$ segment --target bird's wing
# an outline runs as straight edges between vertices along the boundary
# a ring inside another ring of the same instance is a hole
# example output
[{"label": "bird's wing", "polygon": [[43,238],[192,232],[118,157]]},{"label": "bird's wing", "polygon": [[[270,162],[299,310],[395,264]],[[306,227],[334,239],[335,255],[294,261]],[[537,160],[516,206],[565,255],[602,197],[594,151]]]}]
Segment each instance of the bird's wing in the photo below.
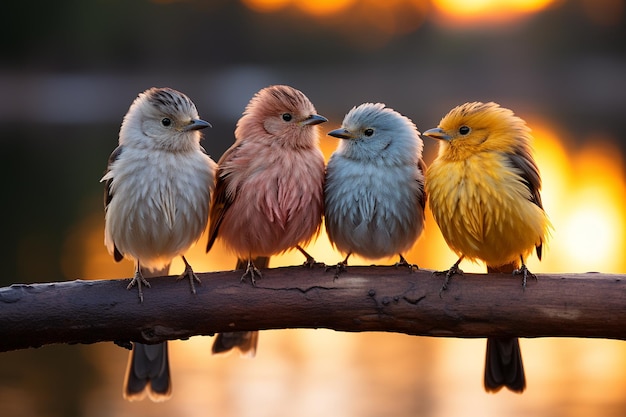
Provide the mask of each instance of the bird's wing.
[{"label": "bird's wing", "polygon": [[541,183],[540,173],[536,164],[530,153],[530,149],[520,148],[514,153],[507,155],[510,163],[515,168],[520,171],[521,176],[530,192],[531,197],[530,200],[539,207],[543,209],[543,207],[540,193]]},{"label": "bird's wing", "polygon": [[[520,171],[520,174],[525,184],[528,188],[530,192],[530,201],[543,210],[542,200],[540,195],[541,181],[540,173],[535,161],[530,153],[530,149],[520,147],[513,153],[507,155],[512,166]],[[541,260],[542,254],[542,243],[539,243],[536,247],[536,252],[539,259]]]},{"label": "bird's wing", "polygon": [[[111,201],[113,196],[111,190],[112,177],[111,176],[105,181],[104,198],[104,205],[106,209]],[[118,146],[114,150],[109,157],[106,169],[104,175],[106,176],[110,171],[112,163],[118,159],[121,154],[123,150],[123,146]]]},{"label": "bird's wing", "polygon": [[[113,197],[113,194],[111,190],[111,186],[113,178],[109,175],[105,183],[104,194],[104,200],[105,212],[108,207]],[[116,161],[120,156],[123,150],[123,146],[119,145],[121,146],[116,147],[109,157],[107,167],[105,171],[105,177],[110,171],[112,163]],[[116,246],[114,244],[114,258],[116,262],[122,261],[123,256]]]},{"label": "bird's wing", "polygon": [[237,152],[239,146],[233,146],[224,153],[218,162],[218,167],[216,171],[216,182],[209,214],[209,223],[208,240],[206,252],[209,252],[216,240],[221,223],[225,214],[234,200],[234,196],[228,196],[227,189],[232,173],[226,172],[223,164],[234,156]]},{"label": "bird's wing", "polygon": [[[424,185],[424,181],[422,181],[420,185],[421,195],[421,197],[419,201],[420,207],[421,205],[423,216],[425,212],[425,210],[424,212],[427,201],[427,195],[426,190]],[[420,170],[423,176],[425,176],[426,170],[426,165],[422,158],[421,157],[418,161],[418,167]]]}]

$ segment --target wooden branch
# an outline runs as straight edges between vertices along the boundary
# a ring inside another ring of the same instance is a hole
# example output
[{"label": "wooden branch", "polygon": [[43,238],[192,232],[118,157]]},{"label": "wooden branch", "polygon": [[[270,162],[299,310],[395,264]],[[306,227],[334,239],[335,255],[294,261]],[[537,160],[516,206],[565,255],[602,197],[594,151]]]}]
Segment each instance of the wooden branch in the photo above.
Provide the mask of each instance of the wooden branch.
[{"label": "wooden branch", "polygon": [[322,268],[289,267],[264,270],[264,274],[255,287],[240,281],[241,271],[233,271],[198,274],[202,281],[195,295],[190,292],[189,283],[170,277],[150,278],[152,287],[144,290],[144,304],[139,303],[136,289],[126,290],[127,280],[74,281],[26,285],[18,284],[0,289],[0,352],[55,343],[91,343],[105,341],[135,341],[150,343],[227,331],[296,328],[326,328],[349,332],[372,331],[398,332],[414,335],[472,338],[503,335],[526,337],[581,337],[626,339],[626,275],[592,274],[540,274],[537,281],[530,279],[526,290],[521,289],[521,278],[500,274],[467,274],[453,277],[448,290],[439,296],[442,278],[425,269],[410,274],[406,268],[349,266],[347,271],[337,280]]}]

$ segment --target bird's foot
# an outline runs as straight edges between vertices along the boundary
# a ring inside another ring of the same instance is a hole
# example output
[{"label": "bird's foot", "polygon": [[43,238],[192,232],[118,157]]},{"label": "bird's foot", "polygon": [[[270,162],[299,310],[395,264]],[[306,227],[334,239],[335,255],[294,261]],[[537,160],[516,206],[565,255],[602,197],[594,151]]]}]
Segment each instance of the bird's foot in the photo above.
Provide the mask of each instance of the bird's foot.
[{"label": "bird's foot", "polygon": [[296,248],[297,249],[306,257],[306,261],[303,264],[304,267],[312,268],[317,267],[326,267],[325,263],[320,262],[316,262],[316,261],[309,253],[304,250],[301,246],[297,245]]},{"label": "bird's foot", "polygon": [[527,278],[529,277],[533,278],[537,281],[538,279],[536,275],[529,271],[525,264],[523,264],[520,268],[513,271],[513,275],[522,275],[522,286],[524,291],[526,288],[527,282]]},{"label": "bird's foot", "polygon": [[419,266],[416,264],[412,264],[408,263],[404,257],[400,254],[399,253],[400,258],[398,262],[393,265],[396,269],[400,267],[403,267],[408,268],[411,273],[415,271],[419,270]]},{"label": "bird's foot", "polygon": [[248,260],[248,263],[246,269],[244,273],[241,277],[241,282],[245,281],[246,277],[250,275],[250,279],[253,286],[256,286],[256,280],[255,276],[259,277],[257,278],[262,278],[262,274],[259,269],[255,266],[252,260]]},{"label": "bird's foot", "polygon": [[187,278],[188,278],[190,283],[191,291],[194,294],[196,294],[195,282],[197,282],[200,286],[201,284],[201,280],[197,276],[190,265],[185,261],[185,269],[182,274],[180,274],[177,278],[177,280],[181,280]]},{"label": "bird's foot", "polygon": [[322,267],[326,268],[326,264],[322,262],[318,262],[312,257],[307,257],[306,261],[303,264],[303,266],[309,268]]},{"label": "bird's foot", "polygon": [[439,292],[439,296],[442,297],[442,293],[447,290],[451,279],[455,275],[463,275],[463,271],[459,268],[458,263],[455,263],[450,269],[442,271],[434,271],[433,274],[436,275],[445,275],[445,279],[443,284]]},{"label": "bird's foot", "polygon": [[344,259],[344,261],[338,263],[334,266],[327,266],[325,271],[327,272],[331,270],[334,270],[335,274],[333,280],[336,281],[339,277],[341,273],[347,272],[347,263]]},{"label": "bird's foot", "polygon": [[134,277],[131,280],[127,287],[127,290],[130,290],[133,286],[137,285],[140,303],[143,303],[143,297],[142,284],[149,288],[151,287],[148,281],[142,275],[140,270],[136,270]]}]

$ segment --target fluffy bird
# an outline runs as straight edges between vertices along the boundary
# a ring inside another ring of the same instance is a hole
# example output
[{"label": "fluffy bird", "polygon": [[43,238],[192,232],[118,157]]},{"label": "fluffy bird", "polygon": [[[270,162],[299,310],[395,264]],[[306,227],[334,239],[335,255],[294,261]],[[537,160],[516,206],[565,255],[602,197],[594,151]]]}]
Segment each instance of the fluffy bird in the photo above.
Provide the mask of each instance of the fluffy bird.
[{"label": "fluffy bird", "polygon": [[216,175],[216,187],[209,216],[209,235],[207,253],[218,237],[240,258],[247,260],[247,266],[242,279],[249,275],[254,285],[256,276],[262,275],[252,262],[252,257],[275,255],[294,248],[299,249],[307,258],[307,263],[311,264],[315,261],[301,248],[318,235],[322,221],[323,203],[324,158],[319,146],[319,134],[317,125],[328,120],[318,115],[312,103],[301,91],[285,85],[276,85],[262,89],[251,99],[237,125],[235,132],[235,142],[220,158]]},{"label": "fluffy bird", "polygon": [[[540,192],[541,180],[537,165],[532,155],[530,130],[524,121],[510,110],[493,103],[472,102],[453,108],[441,121],[438,127],[424,132],[426,136],[440,141],[439,155],[427,169],[426,184],[430,199],[430,207],[448,245],[460,258],[447,272],[442,290],[446,290],[452,275],[462,273],[458,266],[463,259],[484,261],[490,272],[510,271],[521,275],[524,289],[529,273],[524,261],[534,249],[541,260],[542,246],[549,233],[550,223],[542,205]],[[487,391],[497,391],[504,386],[515,392],[522,392],[525,387],[525,378],[518,338],[488,338],[484,383]]]},{"label": "fluffy bird", "polygon": [[[316,262],[302,247],[318,235],[322,223],[323,204],[324,158],[319,146],[319,133],[317,125],[328,120],[322,116],[318,115],[312,103],[301,91],[286,85],[274,85],[261,90],[251,99],[237,125],[235,132],[235,142],[220,158],[216,175],[216,187],[209,216],[209,234],[207,252],[211,249],[218,237],[232,250],[246,266],[242,279],[249,275],[253,286],[261,273],[252,260],[256,257],[266,257],[295,248],[302,252],[307,260],[305,264],[312,266]],[[237,346],[243,354],[254,355],[259,332],[232,332],[217,337],[213,347],[214,353],[225,351]]]},{"label": "fluffy bird", "polygon": [[341,128],[332,131],[327,134],[341,139],[337,149],[331,156],[327,164],[325,184],[325,223],[328,236],[332,244],[347,257],[337,265],[336,278],[346,267],[348,259],[353,253],[373,260],[398,254],[400,258],[398,265],[409,265],[401,254],[411,248],[422,232],[424,221],[424,209],[427,199],[424,187],[424,177],[425,165],[422,159],[423,142],[415,125],[410,119],[380,103],[365,103],[351,109],[344,118]]},{"label": "fluffy bird", "polygon": [[[184,94],[169,88],[151,88],[138,95],[125,115],[119,134],[119,145],[111,154],[107,170],[101,181],[105,181],[105,245],[118,262],[125,257],[135,261],[135,274],[127,288],[138,286],[139,301],[143,302],[142,286],[151,287],[144,275],[165,275],[173,258],[181,256],[185,264],[185,269],[178,279],[189,278],[191,290],[195,294],[195,281],[200,282],[183,254],[199,238],[207,226],[209,207],[213,190],[216,165],[200,145],[201,135],[199,130],[211,125],[200,119],[194,103]],[[168,398],[171,390],[166,343],[152,346],[135,344],[129,363],[124,394],[127,399],[141,399],[147,392],[152,399],[160,400]]]}]

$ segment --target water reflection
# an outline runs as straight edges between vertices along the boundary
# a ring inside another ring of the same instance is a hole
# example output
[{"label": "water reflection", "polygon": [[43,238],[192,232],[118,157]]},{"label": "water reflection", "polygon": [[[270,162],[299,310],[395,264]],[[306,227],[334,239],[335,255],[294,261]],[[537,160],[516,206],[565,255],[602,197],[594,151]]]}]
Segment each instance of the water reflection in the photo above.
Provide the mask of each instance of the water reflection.
[{"label": "water reflection", "polygon": [[[174,395],[170,401],[156,404],[148,401],[129,403],[121,399],[121,381],[127,353],[111,344],[100,344],[84,348],[65,348],[74,351],[89,351],[89,365],[94,367],[99,377],[88,389],[74,391],[73,406],[58,407],[64,397],[39,399],[29,415],[148,416],[154,417],[175,415],[198,416],[208,415],[233,416],[303,417],[324,415],[341,416],[475,416],[496,415],[519,416],[622,416],[626,410],[626,399],[623,394],[626,384],[623,373],[626,363],[626,346],[623,342],[573,339],[525,339],[521,340],[530,388],[521,396],[504,391],[496,395],[484,393],[482,386],[484,340],[436,339],[384,333],[349,334],[322,330],[263,331],[261,348],[255,360],[243,359],[235,355],[213,357],[209,355],[212,339],[205,337],[196,337],[184,342],[172,342],[170,351],[174,382]],[[28,405],[28,390],[3,391],[9,405],[21,400]],[[63,377],[63,389],[48,394],[67,395],[66,374],[58,370]],[[49,407],[57,401],[57,408]]]}]

